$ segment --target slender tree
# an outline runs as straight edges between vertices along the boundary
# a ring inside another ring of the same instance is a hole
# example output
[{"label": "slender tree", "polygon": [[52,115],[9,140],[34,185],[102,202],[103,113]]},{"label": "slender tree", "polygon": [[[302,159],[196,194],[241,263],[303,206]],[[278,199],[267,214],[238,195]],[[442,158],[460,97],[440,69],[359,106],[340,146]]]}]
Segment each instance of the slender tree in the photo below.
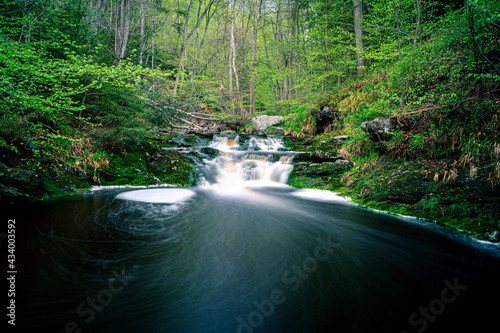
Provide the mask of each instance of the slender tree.
[{"label": "slender tree", "polygon": [[362,4],[360,0],[353,0],[354,18],[355,42],[356,40],[356,53],[357,75],[362,76],[364,68],[363,51],[363,37],[362,18],[363,20],[362,13]]}]

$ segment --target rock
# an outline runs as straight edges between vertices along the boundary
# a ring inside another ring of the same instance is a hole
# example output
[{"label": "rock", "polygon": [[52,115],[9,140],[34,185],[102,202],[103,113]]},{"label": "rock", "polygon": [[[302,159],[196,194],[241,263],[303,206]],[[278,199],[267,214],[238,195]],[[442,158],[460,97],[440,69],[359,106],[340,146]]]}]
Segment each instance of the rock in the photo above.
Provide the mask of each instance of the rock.
[{"label": "rock", "polygon": [[12,187],[6,186],[0,184],[0,203],[17,202],[24,200],[29,199],[29,197],[21,191],[17,189]]},{"label": "rock", "polygon": [[42,152],[42,150],[41,146],[33,142],[32,141],[32,140],[28,138],[27,138],[22,139],[22,140],[26,148],[27,148],[34,151]]},{"label": "rock", "polygon": [[313,186],[324,186],[328,187],[340,185],[340,181],[342,174],[353,166],[352,162],[343,160],[339,160],[335,162],[312,163],[304,162],[298,162],[294,164],[294,169],[292,175],[292,181],[296,181],[298,180],[303,183]]},{"label": "rock", "polygon": [[267,134],[279,135],[283,135],[284,133],[285,128],[282,126],[269,126],[267,132],[269,133]]},{"label": "rock", "polygon": [[334,150],[334,151],[315,150],[314,152],[306,152],[297,154],[294,158],[294,161],[299,162],[305,161],[306,162],[334,162],[338,160],[343,159],[343,155],[338,151]]},{"label": "rock", "polygon": [[277,125],[283,122],[284,121],[284,117],[280,116],[273,116],[263,115],[258,117],[252,118],[252,126],[254,130],[264,132],[266,131],[267,127]]},{"label": "rock", "polygon": [[311,163],[303,162],[299,162],[294,164],[294,168],[295,172],[299,172],[306,171],[310,164]]},{"label": "rock", "polygon": [[366,121],[361,124],[361,129],[368,134],[369,139],[376,142],[382,140],[388,140],[391,136],[390,132],[392,128],[392,121],[388,118],[379,117],[370,121]]},{"label": "rock", "polygon": [[209,147],[202,147],[200,150],[200,154],[205,154],[213,158],[220,154],[220,151],[217,149]]},{"label": "rock", "polygon": [[324,121],[330,121],[341,118],[341,114],[335,111],[332,111],[328,106],[324,106],[317,112],[312,112],[313,118],[314,116],[317,120]]},{"label": "rock", "polygon": [[328,106],[324,106],[319,110],[321,111],[313,112],[311,114],[316,120],[315,125],[316,123],[316,133],[321,133],[325,132],[325,128],[327,128],[334,120],[339,119],[341,118],[341,114],[335,111],[332,111]]},{"label": "rock", "polygon": [[331,139],[322,141],[320,144],[320,146],[338,146],[342,145],[345,141],[352,137],[352,135],[342,135],[340,136],[336,136]]},{"label": "rock", "polygon": [[70,174],[75,177],[85,177],[85,174],[79,170],[75,167],[69,164],[64,164],[63,166],[66,171]]},{"label": "rock", "polygon": [[10,184],[23,191],[32,194],[39,192],[42,188],[42,182],[34,172],[25,170],[17,170],[19,171],[14,171],[10,174],[10,178],[8,181]]},{"label": "rock", "polygon": [[354,166],[353,162],[346,160],[338,160],[334,163],[337,164],[337,169],[347,170],[353,167]]},{"label": "rock", "polygon": [[11,171],[11,169],[3,163],[1,161],[0,164],[0,172],[4,173],[5,174],[10,173]]}]

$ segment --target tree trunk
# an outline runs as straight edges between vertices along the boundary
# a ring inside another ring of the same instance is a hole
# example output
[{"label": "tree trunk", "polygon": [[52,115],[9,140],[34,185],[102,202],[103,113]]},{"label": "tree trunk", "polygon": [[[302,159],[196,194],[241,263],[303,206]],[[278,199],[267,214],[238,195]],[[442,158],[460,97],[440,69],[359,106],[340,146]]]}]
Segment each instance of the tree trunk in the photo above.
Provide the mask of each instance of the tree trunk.
[{"label": "tree trunk", "polygon": [[155,52],[155,37],[153,33],[151,44],[151,54],[152,52],[151,59],[151,68],[154,69],[154,62],[155,58],[154,60]]},{"label": "tree trunk", "polygon": [[268,65],[268,71],[271,88],[275,110],[277,110],[277,100],[276,96],[275,91],[273,80],[271,72],[271,68],[267,46],[266,34],[264,32],[263,36],[264,40],[264,45],[266,57],[267,67]]},{"label": "tree trunk", "polygon": [[140,48],[139,65],[143,65],[145,38],[145,17],[144,0],[141,0],[140,3],[141,18],[140,19]]},{"label": "tree trunk", "polygon": [[115,40],[115,54],[118,59],[119,65],[124,59],[129,36],[130,20],[131,5],[130,0],[121,0],[120,5],[119,21],[119,25],[116,29]]},{"label": "tree trunk", "polygon": [[257,38],[257,30],[260,16],[261,12],[262,0],[259,0],[258,10],[256,9],[254,13],[254,23],[252,41],[252,69],[250,87],[250,109],[251,113],[256,113],[256,108],[255,104],[256,102],[256,90],[255,92],[256,78],[255,70],[256,64],[256,60]]},{"label": "tree trunk", "polygon": [[236,57],[235,38],[234,34],[235,16],[235,4],[236,0],[232,0],[231,21],[230,41],[231,57],[231,65],[234,75],[236,87],[236,91],[239,103],[240,113],[243,114],[243,109],[240,91],[239,80],[237,71],[236,66]]},{"label": "tree trunk", "polygon": [[357,73],[358,77],[362,76],[364,68],[363,51],[363,43],[362,20],[362,5],[360,0],[353,0],[354,18],[354,25],[356,45],[356,55]]},{"label": "tree trunk", "polygon": [[393,0],[394,11],[395,15],[397,30],[397,36],[398,48],[399,56],[401,59],[401,51],[400,32],[400,24],[398,16],[398,11],[396,3],[396,0]]},{"label": "tree trunk", "polygon": [[421,20],[421,9],[419,1],[421,0],[415,0],[417,12],[416,25],[417,23],[414,38],[414,47],[417,48],[418,37],[420,28]]},{"label": "tree trunk", "polygon": [[103,0],[100,4],[98,3],[93,12],[93,14],[92,25],[96,32],[97,31],[101,28],[103,24],[102,19],[102,13],[106,8],[109,1],[110,0]]},{"label": "tree trunk", "polygon": [[[192,30],[188,33],[187,31],[190,14],[191,8],[192,8],[193,0],[191,0],[187,10],[186,19],[183,30],[182,35],[182,39],[181,52],[179,58],[179,63],[178,74],[182,73],[184,69],[184,61],[186,53],[187,43],[189,39],[192,35],[197,29],[207,12],[213,4],[215,0],[210,0],[206,6],[203,12],[199,16],[195,25]],[[178,89],[180,79],[180,75],[177,75],[174,86],[173,95],[176,96]]]},{"label": "tree trunk", "polygon": [[123,33],[125,5],[126,0],[121,0],[120,3],[119,11],[116,18],[115,40],[115,55],[119,60],[120,58],[121,48],[123,37]]},{"label": "tree trunk", "polygon": [[187,10],[185,21],[184,23],[182,35],[181,50],[179,58],[179,65],[178,72],[176,77],[174,86],[173,95],[176,96],[180,79],[181,74],[184,69],[184,63],[185,51],[188,37],[187,36],[187,31],[191,8],[192,8],[193,0],[191,0]]},{"label": "tree trunk", "polygon": [[122,43],[121,47],[120,56],[120,63],[124,60],[129,36],[130,20],[131,4],[131,0],[126,0],[126,6],[125,23],[123,33]]}]

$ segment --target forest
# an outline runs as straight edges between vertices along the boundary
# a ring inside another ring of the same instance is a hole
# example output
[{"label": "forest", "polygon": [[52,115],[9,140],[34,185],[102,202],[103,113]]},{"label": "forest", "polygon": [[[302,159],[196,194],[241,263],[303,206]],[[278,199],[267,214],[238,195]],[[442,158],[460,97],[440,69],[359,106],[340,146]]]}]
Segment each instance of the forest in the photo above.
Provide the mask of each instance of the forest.
[{"label": "forest", "polygon": [[[331,175],[315,186],[342,192],[372,207],[439,220],[482,234],[500,230],[500,2],[491,0],[173,0],[0,0],[0,141],[2,202],[20,194],[43,199],[93,185],[169,183],[183,185],[194,184],[190,163],[182,156],[160,156],[156,147],[172,141],[179,133],[252,132],[251,119],[262,114],[284,116],[284,134],[296,149],[314,149],[340,135],[349,136],[339,149],[353,165],[333,180]],[[390,118],[394,124],[386,139],[372,141],[359,125],[378,117]],[[25,188],[17,188],[6,172],[26,171],[38,177]],[[335,120],[326,127],[318,127],[315,113],[326,107],[336,113]],[[290,182],[295,186],[310,186],[312,175],[294,173]],[[420,181],[398,178],[402,187],[395,186],[395,171],[402,166]],[[176,162],[176,170],[157,167],[165,158]],[[431,184],[422,189],[422,176]]]}]

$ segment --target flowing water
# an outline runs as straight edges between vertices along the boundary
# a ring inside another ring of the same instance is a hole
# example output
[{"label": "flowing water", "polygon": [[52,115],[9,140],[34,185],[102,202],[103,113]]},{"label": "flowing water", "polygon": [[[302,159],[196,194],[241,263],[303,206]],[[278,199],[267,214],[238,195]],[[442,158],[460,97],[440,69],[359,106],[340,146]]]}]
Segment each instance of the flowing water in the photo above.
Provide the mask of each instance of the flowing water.
[{"label": "flowing water", "polygon": [[262,139],[252,138],[244,143],[233,137],[215,137],[209,148],[220,153],[213,158],[205,154],[200,186],[188,188],[115,189],[96,191],[90,195],[8,207],[3,216],[16,220],[17,250],[16,327],[39,332],[344,332],[486,332],[489,327],[497,327],[500,272],[499,246],[471,240],[432,223],[375,212],[361,208],[330,192],[292,188],[286,185],[294,153],[286,151],[278,138]]}]

